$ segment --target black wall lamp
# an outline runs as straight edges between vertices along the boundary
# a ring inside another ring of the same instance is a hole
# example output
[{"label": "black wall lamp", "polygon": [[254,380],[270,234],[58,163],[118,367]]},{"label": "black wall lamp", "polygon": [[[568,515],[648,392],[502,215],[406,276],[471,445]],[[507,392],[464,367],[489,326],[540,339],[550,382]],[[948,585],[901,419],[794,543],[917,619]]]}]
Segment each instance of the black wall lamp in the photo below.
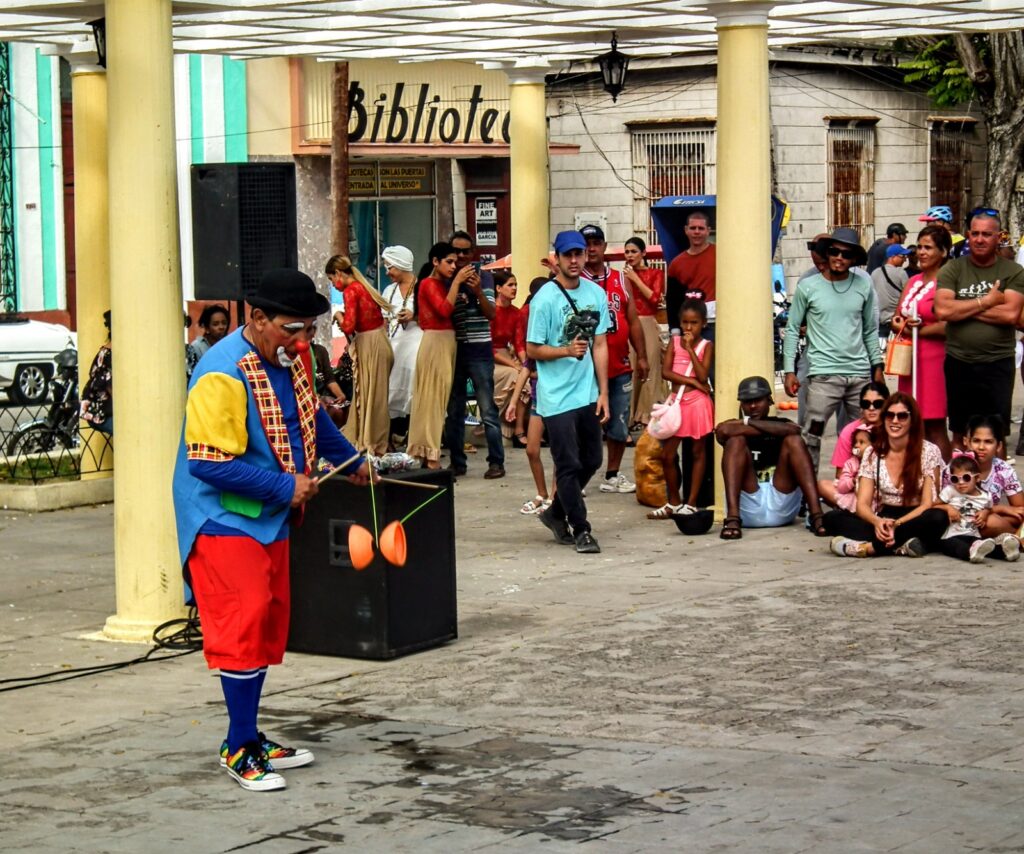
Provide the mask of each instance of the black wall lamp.
[{"label": "black wall lamp", "polygon": [[603,80],[603,89],[613,97],[613,103],[617,101],[617,96],[623,91],[626,74],[630,58],[617,50],[617,35],[613,32],[611,42],[611,50],[597,58]]},{"label": "black wall lamp", "polygon": [[100,67],[106,68],[106,44],[105,17],[88,22],[92,29],[97,55],[97,60]]}]

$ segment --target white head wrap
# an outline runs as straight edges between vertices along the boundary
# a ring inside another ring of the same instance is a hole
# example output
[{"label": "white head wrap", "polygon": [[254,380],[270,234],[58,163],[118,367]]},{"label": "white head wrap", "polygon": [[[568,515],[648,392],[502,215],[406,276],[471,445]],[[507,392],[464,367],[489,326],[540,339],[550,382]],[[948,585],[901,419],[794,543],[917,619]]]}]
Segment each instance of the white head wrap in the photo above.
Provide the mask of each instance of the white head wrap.
[{"label": "white head wrap", "polygon": [[386,266],[394,267],[402,271],[413,271],[414,257],[412,252],[404,246],[397,245],[385,248],[381,254],[381,257]]}]

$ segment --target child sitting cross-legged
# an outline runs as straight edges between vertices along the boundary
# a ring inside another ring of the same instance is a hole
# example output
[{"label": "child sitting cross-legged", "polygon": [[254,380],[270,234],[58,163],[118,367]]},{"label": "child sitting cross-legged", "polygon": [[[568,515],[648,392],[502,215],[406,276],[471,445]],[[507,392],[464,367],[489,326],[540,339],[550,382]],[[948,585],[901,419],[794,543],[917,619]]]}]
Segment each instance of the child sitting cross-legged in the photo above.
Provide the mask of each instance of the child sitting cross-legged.
[{"label": "child sitting cross-legged", "polygon": [[1020,551],[1020,541],[1011,533],[1001,533],[992,538],[982,538],[980,531],[990,515],[1012,514],[1017,519],[1016,513],[1004,505],[993,505],[991,496],[978,485],[981,477],[979,464],[973,452],[954,452],[948,475],[949,485],[942,489],[938,507],[947,511],[950,523],[940,542],[940,549],[944,554],[974,563],[981,563],[989,554],[1010,561],[1017,561]]}]

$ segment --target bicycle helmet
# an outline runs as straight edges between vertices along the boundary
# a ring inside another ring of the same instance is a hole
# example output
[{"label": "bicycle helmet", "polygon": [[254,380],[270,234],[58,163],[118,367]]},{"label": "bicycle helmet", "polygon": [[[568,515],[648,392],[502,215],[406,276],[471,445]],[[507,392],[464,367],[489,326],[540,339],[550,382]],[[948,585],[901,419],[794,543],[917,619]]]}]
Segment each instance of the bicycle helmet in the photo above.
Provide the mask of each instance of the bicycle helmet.
[{"label": "bicycle helmet", "polygon": [[953,221],[953,215],[951,207],[944,205],[930,207],[923,215],[919,217],[919,221],[926,222],[942,221],[951,225]]}]

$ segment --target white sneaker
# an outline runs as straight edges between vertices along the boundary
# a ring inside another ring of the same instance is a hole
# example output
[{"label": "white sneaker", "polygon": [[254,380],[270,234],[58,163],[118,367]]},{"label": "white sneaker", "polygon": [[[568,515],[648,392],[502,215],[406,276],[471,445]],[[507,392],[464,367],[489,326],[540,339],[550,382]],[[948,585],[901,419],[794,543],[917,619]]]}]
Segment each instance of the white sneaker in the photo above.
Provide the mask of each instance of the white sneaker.
[{"label": "white sneaker", "polygon": [[1010,533],[1005,533],[995,537],[995,543],[1002,549],[1005,560],[1009,562],[1017,561],[1020,555],[1021,547],[1020,541],[1017,537]]},{"label": "white sneaker", "polygon": [[830,551],[837,556],[848,557],[864,558],[868,557],[867,548],[869,544],[865,541],[860,541],[837,535],[832,538],[830,542]]},{"label": "white sneaker", "polygon": [[971,546],[969,554],[969,562],[973,564],[981,564],[989,554],[995,549],[996,545],[995,541],[990,538],[976,540]]},{"label": "white sneaker", "polygon": [[604,479],[600,485],[600,491],[606,493],[633,493],[636,489],[636,485],[620,473],[617,476]]}]

